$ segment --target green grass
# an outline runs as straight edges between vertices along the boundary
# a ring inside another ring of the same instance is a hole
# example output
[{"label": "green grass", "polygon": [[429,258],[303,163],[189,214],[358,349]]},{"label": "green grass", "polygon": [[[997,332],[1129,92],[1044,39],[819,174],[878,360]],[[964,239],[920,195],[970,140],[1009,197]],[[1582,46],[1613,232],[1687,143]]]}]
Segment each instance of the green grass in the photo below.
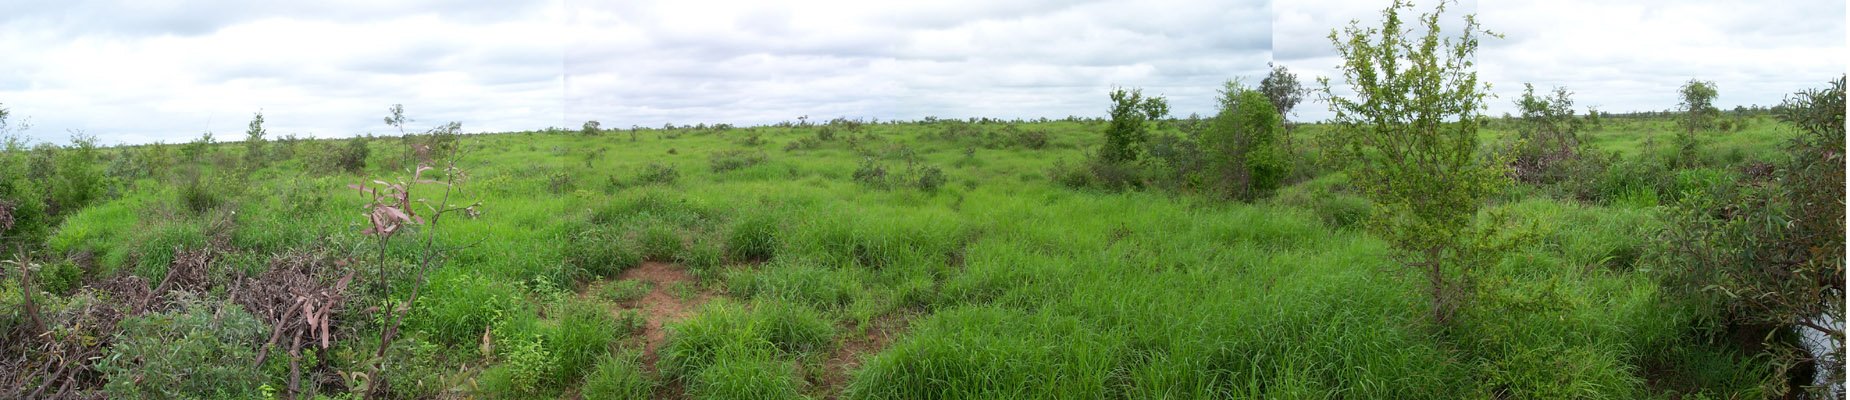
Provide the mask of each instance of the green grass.
[{"label": "green grass", "polygon": [[[1612,119],[1583,137],[1640,169],[1613,174],[1606,198],[1588,202],[1553,197],[1540,190],[1515,193],[1493,204],[1535,238],[1483,270],[1479,302],[1450,330],[1428,322],[1423,284],[1398,271],[1385,244],[1361,230],[1372,210],[1339,174],[1312,176],[1252,205],[1222,202],[1188,194],[1071,189],[1048,179],[1055,161],[1078,162],[1100,139],[1102,123],[1058,121],[1022,125],[1049,134],[1045,149],[983,138],[1001,124],[977,124],[978,136],[945,139],[940,125],[875,125],[822,142],[812,128],[756,127],[762,145],[746,146],[747,131],[660,130],[595,136],[525,132],[462,137],[460,167],[469,172],[452,204],[481,203],[479,217],[449,214],[433,232],[416,226],[385,244],[362,234],[364,200],[344,185],[411,175],[382,167],[403,151],[397,139],[377,139],[365,175],[309,175],[293,160],[257,172],[215,212],[190,213],[168,180],[142,179],[119,196],[70,215],[48,241],[51,252],[94,255],[100,276],[123,270],[158,283],[175,249],[214,245],[214,218],[232,218],[225,260],[243,260],[325,241],[359,267],[353,310],[406,300],[427,232],[443,251],[407,321],[407,335],[446,349],[430,362],[462,376],[451,390],[489,397],[581,395],[585,398],[645,398],[667,383],[696,398],[1486,398],[1751,396],[1769,372],[1760,362],[1694,337],[1695,313],[1669,301],[1656,284],[1648,256],[1660,218],[1654,206],[1731,179],[1737,163],[1772,158],[1785,128],[1768,119],[1705,140],[1703,169],[1649,170],[1671,151],[1666,121]],[[640,366],[635,314],[613,315],[611,304],[637,299],[654,288],[687,302],[716,297],[684,320],[671,322],[654,375]],[[857,183],[850,174],[868,158],[899,171],[909,154],[923,167],[941,167],[948,183],[932,192],[904,184],[881,189]],[[699,280],[656,288],[613,277],[645,260],[676,263]],[[889,336],[836,381],[819,379],[814,367],[873,332]],[[376,315],[357,311],[340,322],[377,337]],[[417,197],[436,200],[443,186],[421,183]],[[1293,134],[1310,138],[1323,128],[1310,124]],[[602,301],[573,300],[573,290]],[[485,333],[494,347],[482,354]]]}]

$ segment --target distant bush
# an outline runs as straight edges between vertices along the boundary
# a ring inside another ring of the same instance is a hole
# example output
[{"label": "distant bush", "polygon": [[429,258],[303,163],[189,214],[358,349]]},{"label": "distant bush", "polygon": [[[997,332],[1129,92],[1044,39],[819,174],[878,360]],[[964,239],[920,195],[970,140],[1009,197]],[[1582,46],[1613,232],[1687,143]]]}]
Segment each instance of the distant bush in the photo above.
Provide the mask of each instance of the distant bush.
[{"label": "distant bush", "polygon": [[919,170],[916,182],[916,187],[921,190],[930,193],[934,193],[945,184],[946,179],[942,169],[934,166],[925,166]]},{"label": "distant bush", "polygon": [[651,163],[642,170],[637,176],[635,180],[640,183],[645,184],[672,184],[677,180],[679,173],[673,166],[656,163]]},{"label": "distant bush", "polygon": [[257,358],[254,350],[267,331],[261,322],[236,305],[195,299],[184,299],[177,310],[130,317],[122,321],[113,345],[98,364],[97,370],[103,374],[104,390],[110,398],[260,398],[259,387],[267,381],[262,371],[250,363]]},{"label": "distant bush", "polygon": [[1030,129],[1016,132],[1014,136],[1016,143],[1023,147],[1030,149],[1043,149],[1049,144],[1050,136],[1047,131],[1038,129]]},{"label": "distant bush", "polygon": [[709,159],[709,163],[713,172],[720,173],[744,168],[764,162],[766,158],[764,154],[735,149],[716,152],[711,155]]},{"label": "distant bush", "polygon": [[582,124],[581,135],[592,136],[601,134],[601,123],[595,120],[590,120]]},{"label": "distant bush", "polygon": [[858,182],[871,187],[884,189],[888,187],[888,173],[886,167],[877,162],[871,158],[864,158],[860,165],[852,175],[853,179]]}]

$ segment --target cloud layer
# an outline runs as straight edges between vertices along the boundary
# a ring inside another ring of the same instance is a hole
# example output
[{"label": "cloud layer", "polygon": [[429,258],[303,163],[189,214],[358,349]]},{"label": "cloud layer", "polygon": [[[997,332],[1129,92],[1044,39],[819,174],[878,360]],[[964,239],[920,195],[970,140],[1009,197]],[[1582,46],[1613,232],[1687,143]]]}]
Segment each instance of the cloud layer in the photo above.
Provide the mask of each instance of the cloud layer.
[{"label": "cloud layer", "polygon": [[[608,127],[704,123],[763,124],[798,118],[1051,117],[1104,115],[1108,89],[1125,85],[1169,97],[1176,114],[1209,113],[1221,80],[1257,80],[1271,60],[1289,66],[1307,82],[1335,74],[1336,58],[1326,35],[1354,19],[1372,25],[1384,3],[1372,0],[1260,1],[1159,0],[870,2],[821,0],[778,4],[723,0],[540,3],[434,0],[398,2],[84,1],[41,2],[1,0],[0,102],[35,126],[26,133],[40,140],[60,141],[72,131],[84,131],[110,143],[181,142],[210,130],[220,139],[236,139],[253,112],[263,111],[272,132],[325,137],[387,132],[380,120],[388,104],[403,103],[419,127],[460,120],[469,131],[525,130],[598,120]],[[1570,88],[1579,103],[1611,111],[1666,109],[1675,105],[1675,88],[1691,77],[1718,82],[1721,105],[1776,104],[1785,93],[1816,85],[1845,71],[1844,2],[1825,0],[1781,2],[1561,0],[1465,2],[1452,11],[1478,13],[1485,26],[1507,36],[1486,43],[1480,54],[1481,76],[1496,85],[1492,113],[1505,112],[1524,82]],[[1298,120],[1327,117],[1321,103],[1300,105]]]}]

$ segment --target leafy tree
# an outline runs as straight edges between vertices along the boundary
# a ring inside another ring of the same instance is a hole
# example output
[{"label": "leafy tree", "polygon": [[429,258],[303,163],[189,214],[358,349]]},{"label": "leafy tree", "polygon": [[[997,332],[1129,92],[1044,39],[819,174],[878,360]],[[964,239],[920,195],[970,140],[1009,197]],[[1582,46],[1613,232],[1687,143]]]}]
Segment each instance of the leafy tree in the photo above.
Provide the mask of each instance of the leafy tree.
[{"label": "leafy tree", "polygon": [[1713,106],[1712,102],[1719,95],[1714,82],[1691,79],[1682,86],[1679,90],[1680,101],[1678,111],[1685,113],[1679,123],[1688,132],[1692,134],[1697,131],[1711,128],[1715,119],[1720,114],[1720,110]]},{"label": "leafy tree", "polygon": [[1118,87],[1109,94],[1113,104],[1110,113],[1111,119],[1106,130],[1106,143],[1099,156],[1107,163],[1116,164],[1136,161],[1144,150],[1143,146],[1148,138],[1148,128],[1145,123],[1149,121],[1165,117],[1169,111],[1166,100],[1161,97],[1143,97],[1140,89],[1126,90]]},{"label": "leafy tree", "polygon": [[1489,86],[1478,81],[1474,60],[1481,36],[1499,37],[1481,28],[1474,15],[1464,15],[1463,31],[1441,33],[1439,18],[1448,3],[1442,3],[1417,21],[1426,31],[1418,37],[1408,37],[1414,30],[1405,28],[1399,13],[1413,9],[1412,3],[1399,0],[1382,11],[1384,19],[1380,28],[1364,27],[1355,22],[1341,32],[1332,31],[1329,37],[1344,61],[1340,68],[1356,98],[1338,97],[1328,78],[1318,78],[1320,95],[1334,113],[1334,145],[1327,154],[1344,167],[1361,192],[1377,206],[1370,228],[1393,245],[1400,263],[1425,275],[1432,297],[1432,319],[1445,325],[1471,291],[1471,268],[1485,253],[1471,238],[1488,236],[1489,226],[1471,224],[1484,200],[1508,181],[1497,165],[1478,158],[1478,134]]},{"label": "leafy tree", "polygon": [[1712,102],[1718,92],[1713,82],[1691,79],[1679,89],[1680,101],[1678,111],[1682,113],[1677,123],[1683,128],[1674,139],[1678,150],[1672,164],[1679,167],[1692,167],[1700,164],[1699,152],[1700,140],[1696,132],[1713,128],[1720,111],[1713,106]]},{"label": "leafy tree", "polygon": [[601,124],[595,120],[585,121],[582,127],[581,133],[587,136],[596,135],[601,132],[600,128]]},{"label": "leafy tree", "polygon": [[1227,197],[1248,200],[1269,195],[1279,186],[1289,169],[1285,150],[1280,139],[1283,130],[1280,116],[1262,91],[1246,88],[1233,81],[1229,81],[1222,92],[1220,101],[1222,108],[1201,138],[1205,144],[1216,191]]},{"label": "leafy tree", "polygon": [[265,136],[267,132],[263,126],[264,122],[264,118],[261,111],[254,115],[248,126],[244,143],[246,149],[245,156],[247,165],[254,169],[262,166],[265,160],[266,154],[266,147]]},{"label": "leafy tree", "polygon": [[1296,74],[1291,73],[1284,65],[1268,64],[1271,68],[1268,76],[1261,80],[1259,90],[1270,103],[1280,116],[1280,120],[1287,119],[1296,105],[1300,103],[1307,90],[1301,85]]}]

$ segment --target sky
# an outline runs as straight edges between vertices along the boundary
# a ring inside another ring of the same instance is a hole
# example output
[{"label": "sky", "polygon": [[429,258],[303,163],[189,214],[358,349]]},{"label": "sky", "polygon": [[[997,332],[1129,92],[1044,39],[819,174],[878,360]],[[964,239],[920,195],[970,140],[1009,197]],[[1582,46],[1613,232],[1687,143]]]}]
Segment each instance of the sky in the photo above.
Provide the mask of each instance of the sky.
[{"label": "sky", "polygon": [[[597,119],[605,128],[724,123],[748,125],[840,117],[873,119],[1103,117],[1112,87],[1129,87],[1168,97],[1175,115],[1211,114],[1220,83],[1233,78],[1257,83],[1271,61],[1288,67],[1310,86],[1319,75],[1333,77],[1337,93],[1347,93],[1328,34],[1355,20],[1374,26],[1386,1],[1328,0],[1294,1],[1195,0],[1013,1],[957,0],[923,2],[682,0],[593,2],[578,0],[519,2],[460,0],[266,2],[221,0],[64,1],[0,0],[0,106],[11,110],[10,130],[41,141],[62,142],[79,131],[108,144],[189,141],[209,131],[219,140],[239,140],[253,114],[262,112],[271,135],[334,137],[398,132],[381,122],[391,104],[404,104],[413,131],[456,120],[470,133],[572,127]],[[1544,90],[1566,86],[1578,105],[1609,111],[1663,110],[1676,106],[1676,87],[1693,78],[1716,82],[1719,106],[1777,104],[1786,93],[1821,85],[1846,71],[1845,1],[1833,0],[1765,2],[1688,0],[1674,1],[1513,0],[1454,3],[1445,19],[1471,12],[1504,39],[1486,39],[1479,53],[1480,78],[1493,84],[1492,115],[1510,111],[1525,82]],[[1297,108],[1294,121],[1328,118],[1326,105],[1309,100]]]}]

